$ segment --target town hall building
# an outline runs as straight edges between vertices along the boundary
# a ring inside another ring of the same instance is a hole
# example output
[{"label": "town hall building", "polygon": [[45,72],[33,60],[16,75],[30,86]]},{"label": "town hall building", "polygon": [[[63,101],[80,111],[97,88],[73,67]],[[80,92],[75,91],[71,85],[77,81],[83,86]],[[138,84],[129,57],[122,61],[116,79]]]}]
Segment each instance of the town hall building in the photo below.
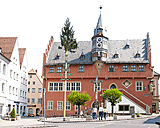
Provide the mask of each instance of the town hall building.
[{"label": "town hall building", "polygon": [[[102,23],[101,12],[96,26],[94,30],[94,35],[91,39],[91,41],[78,41],[78,47],[75,53],[68,53],[68,61],[70,70],[69,73],[72,74],[67,77],[71,79],[67,81],[66,92],[67,96],[73,91],[77,91],[84,94],[87,92],[91,97],[91,101],[87,102],[87,106],[81,106],[81,111],[87,110],[90,115],[92,107],[96,97],[95,88],[95,84],[90,81],[96,81],[96,75],[99,81],[104,81],[98,84],[97,99],[100,105],[107,108],[109,114],[111,111],[111,104],[103,99],[102,100],[102,95],[105,90],[113,88],[116,88],[123,93],[122,102],[118,103],[114,108],[114,113],[124,114],[137,113],[148,114],[152,114],[152,90],[154,73],[153,68],[151,64],[151,48],[149,36],[148,32],[145,39],[118,40],[109,40],[109,37],[104,36],[104,29]],[[57,116],[63,116],[64,104],[64,82],[60,79],[65,77],[59,74],[63,73],[65,61],[65,54],[63,49],[57,49],[62,44],[59,42],[54,42],[54,38],[51,37],[47,48],[43,56],[43,70],[42,74],[43,80],[43,86],[46,90],[45,96],[46,112],[45,110],[46,116],[52,116],[54,112]],[[74,106],[68,102],[68,98],[67,98],[66,105],[66,115],[68,116],[77,113],[77,106]],[[41,101],[44,102],[44,99]]]}]

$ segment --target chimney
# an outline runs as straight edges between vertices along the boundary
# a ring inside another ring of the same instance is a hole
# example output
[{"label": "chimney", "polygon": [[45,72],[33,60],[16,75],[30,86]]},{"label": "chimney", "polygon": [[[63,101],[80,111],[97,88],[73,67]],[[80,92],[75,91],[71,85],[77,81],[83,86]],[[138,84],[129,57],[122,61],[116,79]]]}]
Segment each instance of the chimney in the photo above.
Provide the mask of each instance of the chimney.
[{"label": "chimney", "polygon": [[34,71],[37,73],[37,70]]}]

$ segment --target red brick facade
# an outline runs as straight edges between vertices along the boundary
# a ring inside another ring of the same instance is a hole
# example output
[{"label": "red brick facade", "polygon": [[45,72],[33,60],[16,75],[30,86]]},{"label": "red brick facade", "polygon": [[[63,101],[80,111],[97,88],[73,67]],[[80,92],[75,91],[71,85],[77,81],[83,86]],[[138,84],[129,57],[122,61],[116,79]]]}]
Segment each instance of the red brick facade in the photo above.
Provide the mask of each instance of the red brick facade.
[{"label": "red brick facade", "polygon": [[[70,65],[70,73],[74,73],[72,74],[74,75],[67,77],[72,79],[71,80],[67,82],[80,82],[81,84],[81,90],[78,92],[84,93],[88,93],[91,97],[91,101],[87,102],[87,106],[80,106],[82,111],[87,107],[87,108],[90,113],[91,105],[95,99],[95,97],[94,84],[90,82],[95,79],[98,75],[98,79],[103,81],[101,84],[101,88],[98,92],[98,99],[99,103],[104,102],[102,103],[106,102],[102,99],[101,95],[106,89],[110,89],[110,86],[113,84],[128,98],[146,110],[146,106],[147,104],[150,108],[150,113],[152,113],[152,95],[150,92],[150,86],[153,73],[152,68],[149,64],[143,64],[139,63],[125,64],[121,63],[117,64],[108,64],[104,63],[100,72],[100,74],[98,74],[97,66],[102,63],[97,61],[93,64],[89,64],[83,65],[84,67],[84,72],[80,72],[78,71],[79,67],[78,66],[80,65]],[[63,65],[57,65],[47,66],[45,65],[47,56],[45,52],[44,54],[43,59],[43,88],[46,88],[46,97],[45,101],[46,107],[46,116],[52,116],[54,111],[55,115],[63,116],[63,109],[61,110],[57,110],[57,101],[64,101],[64,91],[49,91],[49,83],[52,82],[65,82],[60,80],[60,79],[65,77],[64,76],[60,76],[60,73],[57,73],[57,67],[60,66],[64,69]],[[66,111],[66,115],[70,115],[75,114],[75,107],[71,105],[71,109]],[[142,90],[140,91],[136,91],[136,82],[138,81],[142,81]],[[53,101],[53,106],[52,110],[48,110],[48,101]],[[128,87],[124,87],[123,82],[126,80],[127,80],[132,84]],[[109,67],[110,65],[114,66],[114,72],[109,72]],[[144,67],[144,71],[139,71],[139,65],[143,65]],[[123,71],[123,65],[127,65],[128,71]],[[54,72],[50,72],[49,69],[50,67],[54,67]],[[131,71],[131,66],[135,65],[135,71]],[[71,92],[72,91],[67,91],[67,97]],[[52,43],[49,44],[52,45],[53,41],[52,37],[51,39]],[[47,54],[49,51],[48,49]],[[42,105],[44,104],[43,102]]]}]

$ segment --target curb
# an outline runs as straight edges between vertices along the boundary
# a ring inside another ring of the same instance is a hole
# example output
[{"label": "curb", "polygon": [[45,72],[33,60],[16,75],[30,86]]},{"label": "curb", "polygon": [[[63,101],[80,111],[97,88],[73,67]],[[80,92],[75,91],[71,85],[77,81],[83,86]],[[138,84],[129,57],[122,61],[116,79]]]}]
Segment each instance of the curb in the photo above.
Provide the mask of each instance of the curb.
[{"label": "curb", "polygon": [[53,127],[58,127],[58,125],[47,125],[43,126],[22,126],[17,128],[40,128]]}]

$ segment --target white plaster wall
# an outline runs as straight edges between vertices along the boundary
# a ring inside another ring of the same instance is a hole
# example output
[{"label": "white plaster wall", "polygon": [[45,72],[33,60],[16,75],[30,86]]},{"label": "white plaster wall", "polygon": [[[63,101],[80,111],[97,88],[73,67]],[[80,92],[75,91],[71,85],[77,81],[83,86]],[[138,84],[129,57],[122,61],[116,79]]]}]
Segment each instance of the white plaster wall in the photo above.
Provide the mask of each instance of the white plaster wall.
[{"label": "white plaster wall", "polygon": [[[119,105],[128,105],[131,106],[129,107],[134,106],[135,110],[135,113],[139,112],[140,113],[146,113],[146,111],[136,104],[127,98],[128,97],[122,96],[122,102],[116,104],[116,106],[114,106],[114,113],[130,113],[130,111],[119,111]],[[111,113],[111,103],[107,102],[105,102],[108,112],[109,113]]]}]

